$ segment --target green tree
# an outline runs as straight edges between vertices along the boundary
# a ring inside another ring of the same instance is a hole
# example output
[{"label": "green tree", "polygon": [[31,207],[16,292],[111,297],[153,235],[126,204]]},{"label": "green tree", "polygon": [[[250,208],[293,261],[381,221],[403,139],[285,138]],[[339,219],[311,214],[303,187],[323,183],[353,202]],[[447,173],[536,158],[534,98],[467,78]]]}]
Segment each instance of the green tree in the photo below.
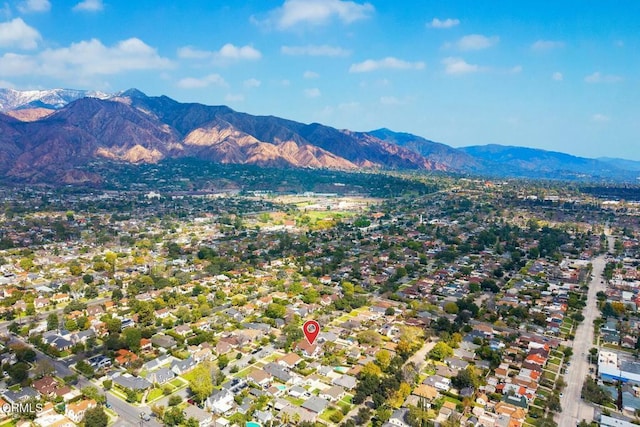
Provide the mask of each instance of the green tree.
[{"label": "green tree", "polygon": [[173,395],[169,397],[168,401],[168,405],[171,406],[176,406],[182,403],[182,398],[178,395]]},{"label": "green tree", "polygon": [[29,366],[26,362],[17,362],[6,370],[13,383],[20,383],[28,378],[28,374]]},{"label": "green tree", "polygon": [[59,325],[59,321],[58,316],[56,313],[50,313],[47,318],[47,330],[54,330],[58,329]]},{"label": "green tree", "polygon": [[96,406],[95,408],[87,409],[85,413],[84,422],[85,427],[107,427],[108,423],[108,417],[104,410],[102,406]]},{"label": "green tree", "polygon": [[430,358],[439,361],[443,361],[444,359],[453,355],[453,349],[449,345],[441,341],[436,344],[428,354]]},{"label": "green tree", "polygon": [[266,316],[274,319],[279,318],[284,318],[286,312],[286,308],[282,305],[277,303],[272,303],[267,306],[267,308],[265,311]]},{"label": "green tree", "polygon": [[455,302],[451,301],[445,303],[443,308],[446,313],[453,314],[457,314],[459,310],[458,306]]},{"label": "green tree", "polygon": [[211,370],[208,364],[204,363],[199,365],[193,370],[192,379],[189,383],[191,390],[195,396],[197,401],[202,402],[213,392],[213,384],[211,376]]},{"label": "green tree", "polygon": [[82,394],[88,399],[92,399],[101,404],[105,402],[105,396],[97,387],[93,386],[86,386],[81,389]]},{"label": "green tree", "polygon": [[20,268],[27,272],[31,270],[34,266],[33,260],[29,258],[22,258],[19,262],[19,264]]},{"label": "green tree", "polygon": [[122,337],[127,347],[131,351],[136,353],[140,351],[140,341],[142,337],[142,333],[141,330],[135,327],[130,327],[125,329],[122,333]]}]

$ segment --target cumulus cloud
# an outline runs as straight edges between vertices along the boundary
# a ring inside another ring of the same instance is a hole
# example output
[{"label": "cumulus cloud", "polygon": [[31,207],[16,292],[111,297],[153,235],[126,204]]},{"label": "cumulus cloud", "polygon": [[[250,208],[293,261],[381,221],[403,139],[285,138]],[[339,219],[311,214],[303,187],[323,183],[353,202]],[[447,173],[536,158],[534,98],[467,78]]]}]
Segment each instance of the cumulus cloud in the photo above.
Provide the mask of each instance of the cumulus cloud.
[{"label": "cumulus cloud", "polygon": [[218,52],[215,53],[214,57],[221,59],[228,60],[255,60],[260,59],[262,55],[258,50],[251,46],[247,45],[239,47],[230,43],[226,43]]},{"label": "cumulus cloud", "polygon": [[51,9],[51,5],[49,0],[25,0],[18,4],[18,9],[21,13],[42,12],[47,12]]},{"label": "cumulus cloud", "polygon": [[602,74],[599,72],[595,72],[587,76],[584,79],[585,82],[594,84],[597,83],[616,83],[622,81],[622,77],[615,75],[610,75]]},{"label": "cumulus cloud", "polygon": [[543,40],[538,40],[531,45],[531,49],[535,51],[546,51],[564,47],[565,43],[561,41]]},{"label": "cumulus cloud", "polygon": [[131,38],[119,42],[112,46],[105,46],[99,39],[93,39],[72,44],[68,47],[48,49],[32,56],[7,53],[0,58],[0,75],[4,76],[29,74],[46,76],[64,79],[70,81],[85,80],[95,76],[116,74],[129,71],[157,69],[165,69],[173,66],[171,61],[158,55],[156,50],[137,38]]},{"label": "cumulus cloud", "polygon": [[480,50],[485,49],[493,46],[497,44],[500,40],[498,36],[494,36],[488,37],[483,35],[477,34],[473,34],[462,37],[456,44],[457,48],[464,51]]},{"label": "cumulus cloud", "polygon": [[5,76],[16,76],[27,75],[32,72],[37,68],[38,64],[36,60],[29,56],[12,53],[6,53],[0,57],[0,75]]},{"label": "cumulus cloud", "polygon": [[560,72],[554,72],[552,75],[552,79],[555,81],[562,81],[563,79],[563,74]]},{"label": "cumulus cloud", "polygon": [[307,98],[316,98],[321,96],[321,92],[320,89],[316,88],[310,88],[304,90],[304,93]]},{"label": "cumulus cloud", "polygon": [[281,52],[282,54],[294,56],[300,56],[304,55],[309,56],[344,57],[350,55],[350,51],[340,47],[327,45],[307,45],[305,46],[281,46]]},{"label": "cumulus cloud", "polygon": [[21,18],[16,18],[8,22],[0,23],[0,47],[13,47],[23,49],[35,49],[41,39],[40,33],[35,29],[26,24]]},{"label": "cumulus cloud", "polygon": [[256,60],[262,57],[262,53],[250,45],[240,46],[236,46],[231,43],[227,43],[217,51],[211,51],[198,49],[192,46],[188,46],[180,47],[177,51],[177,56],[182,59],[195,59],[199,60],[206,59],[211,59],[217,62],[224,62],[244,60]]},{"label": "cumulus cloud", "polygon": [[104,10],[104,5],[102,0],[83,0],[75,5],[72,9],[73,11],[92,12],[98,12]]},{"label": "cumulus cloud", "polygon": [[448,18],[443,20],[441,20],[437,18],[433,18],[429,23],[428,21],[427,26],[431,28],[442,29],[446,29],[454,27],[460,24],[460,21],[457,19]]},{"label": "cumulus cloud", "polygon": [[244,87],[249,89],[252,88],[256,88],[260,86],[261,85],[261,81],[257,79],[253,78],[252,78],[245,80],[243,83]]},{"label": "cumulus cloud", "polygon": [[600,113],[596,113],[591,116],[591,120],[594,122],[599,123],[605,123],[610,121],[610,117],[606,115]]},{"label": "cumulus cloud", "polygon": [[312,25],[316,26],[328,24],[335,19],[347,24],[369,17],[375,10],[373,5],[369,3],[359,3],[354,1],[340,0],[285,0],[284,4],[280,7],[272,11],[268,19],[259,23],[266,25],[270,27],[274,26],[280,30],[286,30],[301,25]]},{"label": "cumulus cloud", "polygon": [[410,70],[420,70],[425,68],[425,62],[410,62],[398,59],[394,57],[387,57],[379,60],[368,59],[360,63],[351,64],[349,71],[353,73],[369,72],[381,69]]},{"label": "cumulus cloud", "polygon": [[303,73],[303,77],[306,79],[311,79],[318,78],[319,76],[319,74],[315,72],[311,71],[306,71]]},{"label": "cumulus cloud", "polygon": [[445,73],[453,75],[459,75],[473,73],[480,71],[481,69],[478,65],[470,64],[461,58],[452,57],[448,57],[442,60],[445,67]]},{"label": "cumulus cloud", "polygon": [[218,74],[210,74],[200,78],[190,77],[184,78],[178,81],[177,85],[181,88],[186,89],[198,89],[207,87],[212,85],[224,87],[228,86],[223,78]]},{"label": "cumulus cloud", "polygon": [[107,47],[97,39],[70,44],[70,47],[55,49],[48,49],[42,52],[40,56],[43,66],[50,69],[52,74],[67,75],[76,73],[82,75],[104,75],[120,73],[126,71],[156,69],[168,68],[172,65],[170,60],[160,57],[155,49],[136,37],[118,42],[115,46]]}]

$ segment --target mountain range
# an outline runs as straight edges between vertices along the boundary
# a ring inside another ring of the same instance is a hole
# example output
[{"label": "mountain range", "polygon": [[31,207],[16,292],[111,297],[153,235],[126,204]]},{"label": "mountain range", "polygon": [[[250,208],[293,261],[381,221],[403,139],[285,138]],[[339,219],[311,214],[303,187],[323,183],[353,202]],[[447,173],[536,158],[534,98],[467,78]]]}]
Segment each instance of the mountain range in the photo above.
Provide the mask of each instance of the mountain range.
[{"label": "mountain range", "polygon": [[555,152],[527,148],[490,145],[458,149],[411,134],[382,129],[364,132],[337,129],[317,123],[305,124],[272,116],[256,116],[235,111],[225,106],[209,106],[193,103],[181,103],[165,96],[150,97],[135,89],[113,94],[99,92],[60,89],[36,91],[19,91],[0,88],[0,176],[9,181],[60,183],[99,183],[102,178],[87,168],[96,160],[133,163],[155,163],[174,158],[196,158],[218,163],[251,164],[268,167],[326,168],[347,170],[368,169],[421,170],[495,176],[534,177],[569,179],[602,179],[633,180],[640,176],[640,163],[617,159],[588,159]]}]

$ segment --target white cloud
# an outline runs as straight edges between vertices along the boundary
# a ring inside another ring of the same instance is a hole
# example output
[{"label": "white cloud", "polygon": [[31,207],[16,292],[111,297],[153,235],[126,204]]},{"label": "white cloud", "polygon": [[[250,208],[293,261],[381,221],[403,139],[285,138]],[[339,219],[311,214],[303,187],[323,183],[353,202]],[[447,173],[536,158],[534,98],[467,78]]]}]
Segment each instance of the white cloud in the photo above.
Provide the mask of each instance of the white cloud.
[{"label": "white cloud", "polygon": [[378,60],[369,59],[359,63],[352,64],[349,70],[352,73],[369,72],[381,69],[410,70],[420,70],[425,68],[425,62],[410,62],[398,59],[394,57],[386,57],[386,58]]},{"label": "white cloud", "polygon": [[442,20],[441,20],[437,18],[433,18],[428,24],[427,22],[427,26],[431,28],[442,29],[446,29],[454,27],[460,24],[460,21],[457,19],[453,19],[449,18]]},{"label": "white cloud", "polygon": [[305,96],[309,98],[316,98],[321,96],[321,91],[317,88],[308,88],[310,89],[305,89],[304,92]]},{"label": "white cloud", "polygon": [[483,35],[477,34],[473,34],[462,37],[456,44],[459,49],[464,51],[479,50],[485,49],[493,46],[499,42],[499,36],[494,36],[488,37]]},{"label": "white cloud", "polygon": [[8,22],[0,23],[0,47],[16,47],[22,49],[35,49],[41,39],[41,36],[37,30],[27,24],[20,18],[16,18]]},{"label": "white cloud", "polygon": [[225,101],[230,102],[240,102],[244,101],[245,97],[241,94],[227,94],[225,97]]},{"label": "white cloud", "polygon": [[[97,39],[71,44],[68,48],[48,49],[39,54],[45,74],[70,76],[74,74],[87,75],[102,75],[115,74],[127,71],[157,69],[172,67],[171,61],[158,55],[156,49],[148,45],[138,38],[131,38],[120,42],[109,48]],[[50,69],[49,73],[45,69]]]},{"label": "white cloud", "polygon": [[284,79],[280,81],[280,85],[282,85],[284,87],[289,87],[291,84],[290,80],[286,79]]},{"label": "white cloud", "polygon": [[591,116],[591,120],[594,122],[599,123],[606,123],[610,121],[610,117],[606,115],[600,113],[596,113]]},{"label": "white cloud", "polygon": [[303,77],[306,79],[311,79],[318,78],[319,76],[319,74],[315,72],[311,71],[306,71],[303,73]]},{"label": "white cloud", "polygon": [[256,88],[260,86],[261,85],[261,81],[257,79],[253,78],[252,78],[245,80],[243,83],[244,87],[249,89],[252,88]]},{"label": "white cloud", "polygon": [[555,81],[562,81],[563,79],[563,74],[560,72],[554,72],[552,75],[552,79]]},{"label": "white cloud", "polygon": [[178,48],[177,53],[178,57],[182,59],[204,59],[209,58],[213,56],[213,52],[209,51],[201,50],[195,48],[191,46],[186,46]]},{"label": "white cloud", "polygon": [[588,83],[616,83],[622,81],[622,77],[615,75],[610,75],[602,74],[599,72],[594,72],[594,73],[585,77],[584,81]]},{"label": "white cloud", "polygon": [[8,81],[4,80],[0,80],[0,87],[3,88],[14,88],[14,84]]},{"label": "white cloud", "polygon": [[521,65],[517,65],[509,69],[509,73],[514,74],[518,74],[522,72],[523,68]]},{"label": "white cloud", "polygon": [[6,53],[0,57],[0,75],[5,76],[16,76],[27,75],[33,72],[37,67],[37,62],[29,56],[12,53]]},{"label": "white cloud", "polygon": [[243,60],[256,60],[262,57],[262,53],[250,45],[239,46],[229,43],[227,43],[217,51],[210,51],[198,49],[191,46],[186,46],[178,48],[177,52],[177,56],[182,59],[212,59],[217,62],[223,62]]},{"label": "white cloud", "polygon": [[97,76],[116,74],[129,71],[171,68],[173,65],[171,61],[158,55],[157,51],[137,38],[129,38],[109,47],[96,39],[74,43],[68,47],[53,49],[47,49],[35,55],[30,56],[8,53],[0,58],[0,75],[36,75],[53,77],[75,82],[81,80],[86,83],[89,78]]},{"label": "white cloud", "polygon": [[343,23],[348,24],[369,17],[374,11],[374,6],[369,3],[358,3],[354,1],[340,0],[285,0],[284,4],[271,13],[271,18],[267,20],[267,24],[271,25],[273,21],[278,29],[283,30],[289,29],[298,25],[321,25],[329,23],[332,19],[336,18]]},{"label": "white cloud", "polygon": [[466,74],[473,73],[480,71],[481,69],[478,65],[470,64],[461,58],[451,57],[446,58],[441,61],[445,66],[445,71],[447,74],[456,75]]},{"label": "white cloud", "polygon": [[531,45],[531,49],[535,51],[546,51],[550,50],[564,47],[565,43],[561,41],[545,40],[538,40]]},{"label": "white cloud", "polygon": [[98,12],[104,10],[104,5],[102,0],[83,0],[74,6],[72,10],[74,11],[93,12]]},{"label": "white cloud", "polygon": [[213,85],[222,87],[226,87],[228,85],[223,78],[218,74],[209,74],[209,75],[199,78],[190,77],[184,78],[178,81],[177,85],[181,88],[186,89],[195,89],[204,88]]},{"label": "white cloud", "polygon": [[49,0],[25,0],[18,4],[18,9],[21,13],[40,12],[47,12],[51,9],[51,5]]},{"label": "white cloud", "polygon": [[312,56],[342,57],[350,55],[350,51],[340,47],[327,45],[308,45],[304,46],[281,46],[281,53],[286,55],[299,56],[303,55]]},{"label": "white cloud", "polygon": [[226,43],[214,56],[217,58],[225,60],[255,60],[260,59],[262,55],[258,50],[251,46],[247,45],[239,47],[234,45],[230,43]]}]

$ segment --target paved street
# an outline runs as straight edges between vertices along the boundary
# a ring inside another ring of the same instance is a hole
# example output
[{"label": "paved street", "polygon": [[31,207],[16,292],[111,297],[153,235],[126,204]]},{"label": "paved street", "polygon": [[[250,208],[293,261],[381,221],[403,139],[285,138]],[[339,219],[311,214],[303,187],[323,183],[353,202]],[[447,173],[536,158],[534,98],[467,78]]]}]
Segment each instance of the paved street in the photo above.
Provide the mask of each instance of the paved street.
[{"label": "paved street", "polygon": [[[571,359],[571,366],[567,368],[565,379],[567,386],[561,399],[562,412],[555,417],[559,427],[573,427],[583,419],[589,421],[593,420],[594,408],[586,402],[581,399],[581,389],[590,367],[588,357],[589,351],[593,346],[594,320],[600,315],[597,305],[597,292],[606,290],[606,283],[604,283],[603,274],[607,256],[603,254],[592,261],[593,271],[588,293],[587,304],[583,311],[585,320],[577,327],[573,344],[574,355]],[[613,237],[609,237],[609,248],[613,248],[614,241]]]},{"label": "paved street", "polygon": [[[114,426],[130,427],[140,426],[140,414],[144,412],[151,414],[150,408],[146,407],[136,407],[110,394],[106,397],[108,402],[111,406],[111,409],[117,413],[119,417]],[[36,361],[44,360],[48,360],[55,369],[57,376],[62,377],[75,374],[73,370],[69,368],[70,361],[59,360],[51,357],[34,348],[36,355]],[[76,386],[79,390],[87,386],[96,386],[79,374]],[[162,425],[152,417],[150,421],[143,422],[142,426],[158,427]],[[26,343],[21,338],[10,335],[10,343]],[[0,325],[0,332],[7,334],[6,325]]]}]

